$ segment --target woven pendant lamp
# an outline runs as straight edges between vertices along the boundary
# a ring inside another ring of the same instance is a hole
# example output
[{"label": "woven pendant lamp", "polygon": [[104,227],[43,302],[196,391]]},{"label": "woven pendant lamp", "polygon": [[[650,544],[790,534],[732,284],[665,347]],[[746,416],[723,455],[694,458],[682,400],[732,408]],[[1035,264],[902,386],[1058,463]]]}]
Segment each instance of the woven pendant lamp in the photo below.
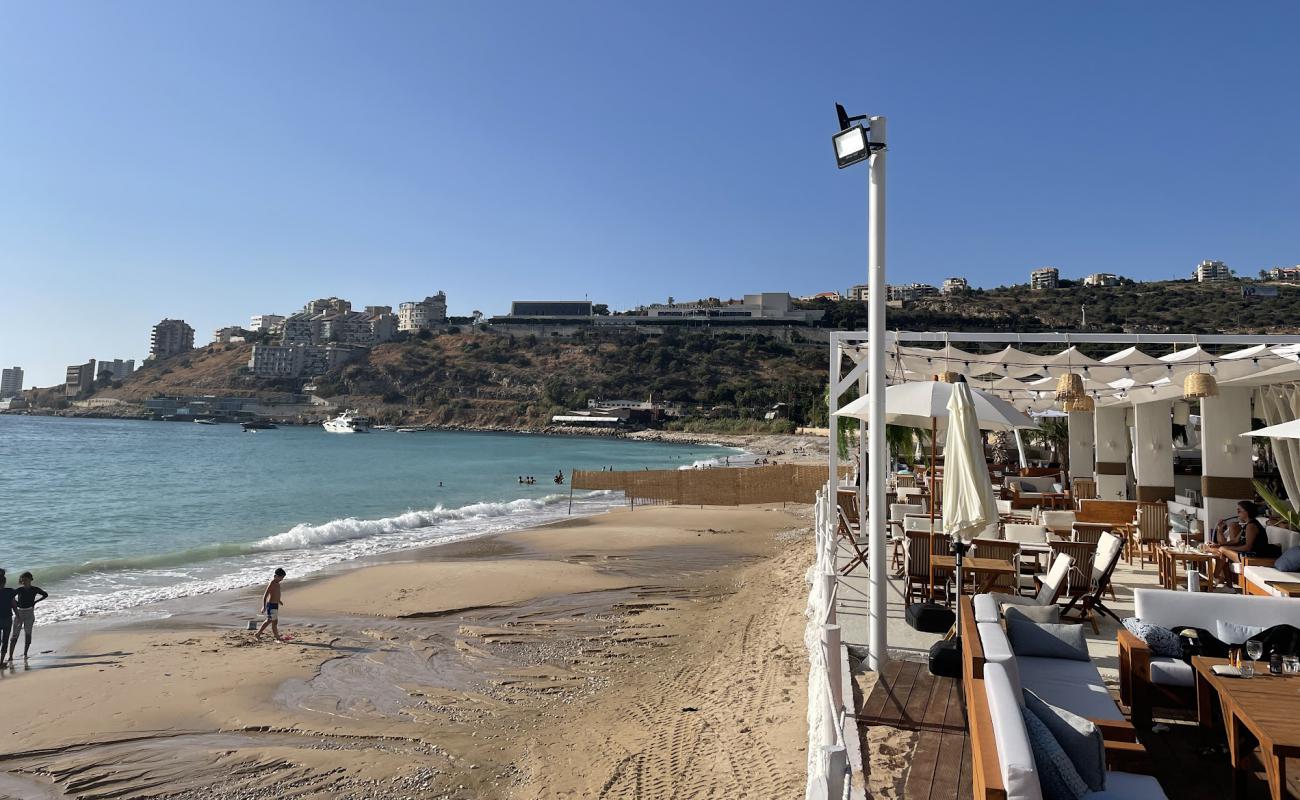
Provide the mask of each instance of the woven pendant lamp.
[{"label": "woven pendant lamp", "polygon": [[1198,399],[1215,396],[1219,393],[1215,376],[1206,373],[1196,372],[1187,375],[1184,381],[1184,399]]},{"label": "woven pendant lamp", "polygon": [[1095,402],[1091,396],[1084,394],[1077,397],[1069,398],[1062,402],[1062,409],[1067,412],[1091,412],[1095,411]]},{"label": "woven pendant lamp", "polygon": [[1056,393],[1056,399],[1059,401],[1064,401],[1079,397],[1084,396],[1084,388],[1082,376],[1071,371],[1061,375],[1058,381]]}]

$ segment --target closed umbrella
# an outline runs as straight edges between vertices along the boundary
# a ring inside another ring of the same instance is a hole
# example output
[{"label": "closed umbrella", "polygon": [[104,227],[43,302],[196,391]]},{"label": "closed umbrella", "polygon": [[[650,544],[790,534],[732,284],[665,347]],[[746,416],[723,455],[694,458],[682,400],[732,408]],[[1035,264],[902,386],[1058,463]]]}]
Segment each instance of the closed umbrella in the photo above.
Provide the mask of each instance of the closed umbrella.
[{"label": "closed umbrella", "polygon": [[[970,388],[962,381],[953,385],[948,407],[948,422],[945,443],[945,474],[942,489],[944,513],[944,532],[950,535],[956,559],[956,576],[958,597],[962,588],[961,561],[973,538],[998,519],[998,510],[983,452],[983,442]],[[961,635],[959,615],[957,635]]]}]

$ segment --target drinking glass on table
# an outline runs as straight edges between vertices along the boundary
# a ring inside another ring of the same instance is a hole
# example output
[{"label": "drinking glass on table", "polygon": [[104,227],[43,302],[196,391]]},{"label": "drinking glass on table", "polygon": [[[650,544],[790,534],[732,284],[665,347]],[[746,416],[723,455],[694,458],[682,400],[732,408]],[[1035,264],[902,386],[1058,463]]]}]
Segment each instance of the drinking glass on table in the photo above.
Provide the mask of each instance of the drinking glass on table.
[{"label": "drinking glass on table", "polygon": [[1245,651],[1248,658],[1250,659],[1248,668],[1243,664],[1243,675],[1250,677],[1255,674],[1255,662],[1262,656],[1262,642],[1257,640],[1248,640],[1245,645]]},{"label": "drinking glass on table", "polygon": [[1300,674],[1300,656],[1294,655],[1285,655],[1283,658],[1283,674],[1292,675]]}]

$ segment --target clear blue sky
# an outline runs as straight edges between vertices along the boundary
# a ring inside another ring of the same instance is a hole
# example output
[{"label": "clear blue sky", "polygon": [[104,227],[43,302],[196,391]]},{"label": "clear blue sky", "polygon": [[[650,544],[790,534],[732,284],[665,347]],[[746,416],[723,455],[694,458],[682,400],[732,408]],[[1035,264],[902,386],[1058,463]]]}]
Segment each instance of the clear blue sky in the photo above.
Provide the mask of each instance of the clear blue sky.
[{"label": "clear blue sky", "polygon": [[144,357],[150,325],[166,315],[188,319],[205,342],[215,326],[245,322],[252,313],[292,311],[314,296],[340,295],[360,304],[397,304],[444,288],[455,314],[504,312],[512,298],[589,298],[619,308],[675,297],[842,289],[865,278],[865,169],[836,172],[830,143],[834,103],[890,117],[889,269],[893,283],[964,275],[980,286],[1025,281],[1028,269],[1050,263],[1072,278],[1101,269],[1148,279],[1186,276],[1201,258],[1218,258],[1243,271],[1300,262],[1295,36],[1300,14],[1291,3],[741,3],[631,2],[27,3],[0,2],[0,362],[23,365],[38,385],[61,382],[64,365],[88,358]]}]

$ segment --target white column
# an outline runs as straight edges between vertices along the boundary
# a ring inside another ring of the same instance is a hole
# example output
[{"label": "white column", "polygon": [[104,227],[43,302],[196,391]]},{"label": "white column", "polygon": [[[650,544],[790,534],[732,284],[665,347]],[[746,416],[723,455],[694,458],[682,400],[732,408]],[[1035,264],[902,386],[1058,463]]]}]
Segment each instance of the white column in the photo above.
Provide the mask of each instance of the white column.
[{"label": "white column", "polygon": [[1097,407],[1094,416],[1096,457],[1094,467],[1098,498],[1105,500],[1127,500],[1127,463],[1129,459],[1129,441],[1126,412],[1131,407],[1124,405]]},{"label": "white column", "polygon": [[1070,478],[1090,478],[1094,476],[1095,457],[1094,412],[1077,412],[1071,411],[1068,417],[1069,451]]},{"label": "white column", "polygon": [[1207,522],[1212,524],[1218,520],[1234,515],[1236,502],[1254,497],[1251,440],[1238,435],[1251,429],[1251,389],[1239,387],[1220,387],[1218,395],[1201,399],[1202,471],[1202,489]]},{"label": "white column", "polygon": [[1139,404],[1135,408],[1134,443],[1136,491],[1136,499],[1140,501],[1172,500],[1174,496],[1174,482],[1172,440],[1172,401],[1165,400]]},{"label": "white column", "polygon": [[[883,148],[870,157],[869,187],[869,352],[870,364],[869,389],[870,403],[868,472],[870,476],[869,595],[869,639],[868,668],[878,672],[885,666],[887,655],[887,556],[885,486],[887,467],[887,445],[885,437],[885,305],[886,299],[885,260],[885,152]],[[886,142],[886,119],[881,115],[869,119],[872,141]]]},{"label": "white column", "polygon": [[[837,430],[839,422],[835,415],[840,406],[838,393],[836,387],[839,381],[843,358],[839,332],[831,331],[830,336],[828,398],[828,429],[829,445],[828,450],[829,482],[833,492],[839,487],[838,472],[839,463],[838,454],[838,439]],[[832,500],[836,499],[833,495]]]}]

